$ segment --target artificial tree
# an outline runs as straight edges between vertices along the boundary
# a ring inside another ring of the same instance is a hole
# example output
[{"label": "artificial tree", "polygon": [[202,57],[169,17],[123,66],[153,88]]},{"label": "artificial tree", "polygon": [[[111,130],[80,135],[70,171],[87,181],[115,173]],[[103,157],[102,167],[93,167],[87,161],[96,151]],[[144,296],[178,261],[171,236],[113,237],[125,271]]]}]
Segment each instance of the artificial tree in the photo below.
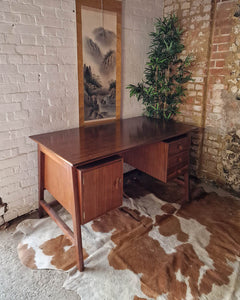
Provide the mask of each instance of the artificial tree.
[{"label": "artificial tree", "polygon": [[142,100],[142,102],[145,106],[147,116],[163,119],[170,119],[178,113],[179,113],[179,105],[182,101],[185,95],[185,84],[192,79],[191,72],[188,70],[193,60],[191,55],[187,55],[184,59],[180,56],[184,49],[184,46],[181,41],[183,31],[179,26],[177,17],[173,14],[161,19],[157,19],[155,25],[155,31],[150,33],[151,39],[150,51],[148,53],[148,61],[144,72],[145,80],[144,80],[136,85],[131,84],[127,87],[130,91],[130,97],[136,96],[138,101]]}]

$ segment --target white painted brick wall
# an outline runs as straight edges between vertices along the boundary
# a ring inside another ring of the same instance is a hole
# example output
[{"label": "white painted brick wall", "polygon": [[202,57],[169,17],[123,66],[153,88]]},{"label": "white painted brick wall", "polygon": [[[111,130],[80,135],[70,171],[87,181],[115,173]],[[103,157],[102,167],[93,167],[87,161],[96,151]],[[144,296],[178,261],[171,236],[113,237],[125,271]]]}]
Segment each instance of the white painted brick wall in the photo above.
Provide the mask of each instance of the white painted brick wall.
[{"label": "white painted brick wall", "polygon": [[[29,135],[70,128],[78,126],[78,104],[76,42],[75,0],[0,0],[0,197],[7,203],[9,209],[5,216],[6,222],[37,207],[37,156],[35,143],[29,139]],[[134,99],[129,100],[129,94],[125,87],[130,83],[136,83],[142,79],[149,43],[148,33],[153,30],[153,18],[162,16],[162,1],[156,0],[123,0],[122,63],[122,117],[129,117],[142,114],[142,106]]]},{"label": "white painted brick wall", "polygon": [[[78,125],[77,68],[76,47],[75,12],[75,0],[46,0],[30,0],[8,1],[0,0],[0,197],[8,204],[9,210],[5,217],[6,222],[37,207],[37,163],[36,146],[28,137],[28,135],[74,127]],[[69,22],[67,28],[65,22]]]}]

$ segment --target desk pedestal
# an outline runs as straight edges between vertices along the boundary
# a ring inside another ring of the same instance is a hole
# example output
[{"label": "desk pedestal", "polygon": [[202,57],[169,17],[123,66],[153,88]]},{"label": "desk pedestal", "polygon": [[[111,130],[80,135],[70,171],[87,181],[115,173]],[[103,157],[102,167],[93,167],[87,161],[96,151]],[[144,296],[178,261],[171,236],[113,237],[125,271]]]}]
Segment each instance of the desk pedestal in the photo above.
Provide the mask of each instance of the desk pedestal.
[{"label": "desk pedestal", "polygon": [[[81,226],[105,213],[122,205],[123,185],[123,158],[116,156],[91,164],[87,164],[80,168],[75,167],[70,165],[50,151],[43,147],[39,146],[38,149],[39,173],[39,217],[42,217],[44,209],[76,247],[77,268],[82,272],[84,268],[81,232]],[[52,207],[55,202],[51,203],[47,203],[44,199],[44,190],[47,189],[67,211],[71,214],[73,222],[73,231],[65,224]]]}]

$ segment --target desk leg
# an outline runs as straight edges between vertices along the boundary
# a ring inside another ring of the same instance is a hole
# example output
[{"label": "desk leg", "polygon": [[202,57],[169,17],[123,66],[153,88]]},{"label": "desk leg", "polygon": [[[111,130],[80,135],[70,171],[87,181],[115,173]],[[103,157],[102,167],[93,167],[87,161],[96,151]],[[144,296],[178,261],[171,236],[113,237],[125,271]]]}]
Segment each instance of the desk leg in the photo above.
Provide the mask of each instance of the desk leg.
[{"label": "desk leg", "polygon": [[186,172],[184,175],[184,181],[185,197],[185,202],[189,202],[190,199],[189,194],[190,191],[189,186],[189,172]]},{"label": "desk leg", "polygon": [[72,167],[72,180],[73,184],[74,200],[74,208],[72,218],[73,222],[73,226],[75,243],[76,251],[77,267],[81,273],[84,269],[84,264],[82,246],[81,227],[80,203],[79,199],[78,188],[78,184],[77,169],[74,167]]},{"label": "desk leg", "polygon": [[44,157],[45,159],[44,153],[40,151],[39,146],[38,147],[38,190],[39,188],[38,192],[39,206],[38,210],[39,218],[40,218],[43,216],[44,212],[44,210],[41,205],[40,201],[43,200],[44,200]]}]

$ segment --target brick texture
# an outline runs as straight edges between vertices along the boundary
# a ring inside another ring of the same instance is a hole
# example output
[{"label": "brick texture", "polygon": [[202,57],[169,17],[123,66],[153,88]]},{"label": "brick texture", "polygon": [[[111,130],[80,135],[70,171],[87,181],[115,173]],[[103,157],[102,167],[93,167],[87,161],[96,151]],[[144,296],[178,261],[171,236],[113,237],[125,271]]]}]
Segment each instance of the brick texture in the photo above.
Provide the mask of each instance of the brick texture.
[{"label": "brick texture", "polygon": [[[29,135],[74,127],[78,125],[78,106],[75,5],[75,0],[20,0],[16,1],[2,0],[0,6],[0,197],[7,203],[9,209],[5,216],[6,222],[37,207],[37,163],[36,146],[28,137]],[[126,86],[130,83],[136,83],[142,80],[149,44],[149,32],[153,30],[154,18],[176,12],[184,29],[184,41],[187,53],[191,52],[196,58],[192,69],[194,82],[187,84],[187,100],[181,107],[181,114],[177,119],[183,122],[200,126],[203,130],[193,135],[191,159],[193,166],[193,174],[235,189],[228,180],[231,176],[231,166],[222,161],[226,154],[226,137],[233,136],[232,131],[239,132],[240,94],[239,62],[240,58],[240,31],[239,18],[233,16],[238,9],[238,1],[184,0],[147,1],[141,0],[123,0],[122,46],[122,118],[140,115],[144,107],[134,99],[130,99]]]},{"label": "brick texture", "polygon": [[[188,84],[187,98],[181,109],[182,114],[177,118],[181,121],[188,123],[197,125],[204,129],[198,133],[194,134],[193,139],[191,158],[193,165],[193,174],[199,177],[214,181],[220,184],[240,192],[240,183],[238,190],[236,190],[236,180],[233,186],[228,180],[231,176],[232,166],[227,167],[225,162],[223,166],[223,157],[226,157],[226,138],[228,136],[234,136],[233,131],[237,132],[240,127],[239,115],[240,111],[240,91],[239,65],[240,59],[240,40],[239,36],[240,30],[240,21],[236,14],[239,9],[238,5],[239,1],[229,0],[224,1],[196,0],[189,0],[185,1],[179,0],[165,0],[164,14],[175,12],[178,16],[181,24],[185,31],[183,40],[186,47],[187,53],[192,52],[195,56],[195,65],[192,70],[195,81],[193,84]],[[227,147],[232,148],[229,144]]]},{"label": "brick texture", "polygon": [[[8,1],[2,0],[0,6],[0,110],[0,196],[8,205],[8,211],[5,217],[6,222],[37,207],[37,161],[36,146],[28,137],[29,135],[68,128],[78,126],[78,116],[77,109],[78,103],[77,80],[76,35],[75,24],[75,2],[71,0],[65,1],[43,1],[39,0],[23,1]],[[66,30],[65,20],[70,23]]]},{"label": "brick texture", "polygon": [[[7,221],[37,208],[37,160],[36,145],[29,139],[29,135],[70,128],[78,126],[77,60],[75,0],[0,0],[0,7],[0,196],[8,206],[8,211],[4,217]],[[141,80],[149,44],[148,33],[153,30],[153,18],[162,16],[163,5],[161,1],[151,0],[147,2],[143,0],[125,1],[123,3],[123,26],[122,39],[123,49],[122,60],[123,64],[122,77],[122,118],[129,117],[142,114],[142,106],[135,100],[129,99],[129,94],[126,90],[127,85]]]},{"label": "brick texture", "polygon": [[[203,127],[204,118],[206,85],[208,78],[208,67],[210,50],[211,22],[212,0],[206,0],[202,1],[198,0],[191,0],[183,1],[165,0],[164,15],[174,12],[178,16],[180,24],[184,31],[183,37],[183,41],[185,48],[183,55],[187,53],[192,55],[194,58],[194,63],[191,69],[194,82],[187,84],[187,90],[185,102],[180,106],[181,115],[177,116],[177,120],[186,123],[195,125],[201,127]],[[192,174],[199,176],[199,172],[201,161],[202,130],[198,132],[193,134],[192,143],[191,160],[192,170]]]},{"label": "brick texture", "polygon": [[[234,171],[231,165],[223,164],[223,159],[228,146],[225,142],[227,136],[240,128],[239,114],[240,112],[240,104],[236,98],[240,91],[239,77],[240,65],[239,67],[240,57],[239,41],[240,25],[239,19],[234,17],[237,7],[237,1],[222,1],[217,3],[215,10],[213,31],[212,44],[212,49],[210,59],[211,66],[210,67],[208,88],[206,114],[204,143],[202,165],[202,176],[209,178],[233,189],[240,193],[240,186],[231,186],[229,179]],[[209,142],[209,138],[214,138],[217,142]],[[211,167],[207,164],[211,161]]]}]

